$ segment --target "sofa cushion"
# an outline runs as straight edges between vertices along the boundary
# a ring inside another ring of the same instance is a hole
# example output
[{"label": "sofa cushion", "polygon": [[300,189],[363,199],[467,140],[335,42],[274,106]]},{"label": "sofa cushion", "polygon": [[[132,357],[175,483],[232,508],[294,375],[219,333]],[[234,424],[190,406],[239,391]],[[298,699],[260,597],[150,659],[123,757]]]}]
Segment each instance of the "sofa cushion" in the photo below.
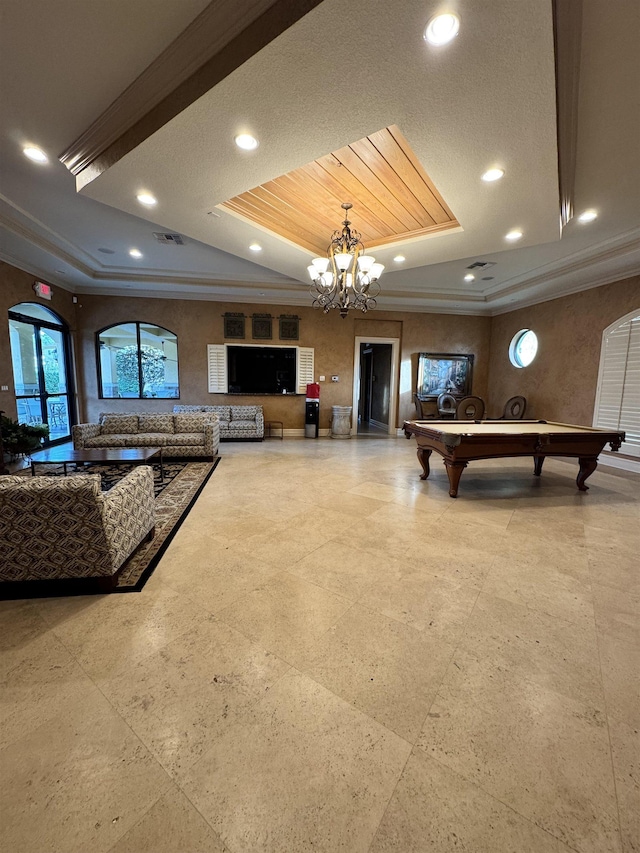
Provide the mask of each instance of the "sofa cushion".
[{"label": "sofa cushion", "polygon": [[205,412],[212,412],[218,416],[221,421],[227,421],[231,420],[231,407],[229,406],[213,405],[215,406],[209,406],[205,408]]},{"label": "sofa cushion", "polygon": [[173,414],[139,414],[139,433],[174,433],[174,418]]},{"label": "sofa cushion", "polygon": [[206,406],[186,405],[174,405],[173,410],[174,413],[191,413],[202,412],[206,410]]},{"label": "sofa cushion", "polygon": [[130,435],[125,437],[125,447],[164,447],[184,444],[183,443],[181,434],[171,433],[139,433],[135,435]]},{"label": "sofa cushion", "polygon": [[121,434],[105,435],[103,434],[98,436],[87,438],[84,443],[85,447],[89,449],[94,448],[100,448],[123,447],[128,446],[127,441],[132,438],[132,434]]},{"label": "sofa cushion", "polygon": [[256,429],[256,420],[237,420],[233,419],[230,423],[229,426],[231,430],[244,430],[251,431],[255,433]]},{"label": "sofa cushion", "polygon": [[176,433],[175,438],[179,438],[180,440],[173,443],[177,446],[204,446],[205,442],[205,435],[203,431],[201,432],[192,432]]},{"label": "sofa cushion", "polygon": [[126,414],[105,414],[100,415],[101,431],[103,435],[132,434],[138,432],[138,415]]},{"label": "sofa cushion", "polygon": [[204,431],[205,425],[211,421],[212,417],[201,412],[190,412],[192,413],[174,414],[175,430],[176,433],[191,433]]},{"label": "sofa cushion", "polygon": [[233,423],[233,429],[236,425],[235,421],[242,421],[253,420],[255,429],[255,417],[262,408],[259,406],[231,406],[231,419]]}]

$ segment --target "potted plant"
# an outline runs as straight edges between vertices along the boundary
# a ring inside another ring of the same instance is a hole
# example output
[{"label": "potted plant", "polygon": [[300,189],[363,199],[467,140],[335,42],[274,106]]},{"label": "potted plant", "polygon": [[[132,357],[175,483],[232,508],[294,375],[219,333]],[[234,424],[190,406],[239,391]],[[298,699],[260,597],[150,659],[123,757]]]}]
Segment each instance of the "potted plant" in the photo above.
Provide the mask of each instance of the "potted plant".
[{"label": "potted plant", "polygon": [[0,428],[4,450],[14,458],[24,454],[28,455],[40,448],[42,441],[49,436],[49,427],[45,424],[20,424],[5,416],[0,416]]}]

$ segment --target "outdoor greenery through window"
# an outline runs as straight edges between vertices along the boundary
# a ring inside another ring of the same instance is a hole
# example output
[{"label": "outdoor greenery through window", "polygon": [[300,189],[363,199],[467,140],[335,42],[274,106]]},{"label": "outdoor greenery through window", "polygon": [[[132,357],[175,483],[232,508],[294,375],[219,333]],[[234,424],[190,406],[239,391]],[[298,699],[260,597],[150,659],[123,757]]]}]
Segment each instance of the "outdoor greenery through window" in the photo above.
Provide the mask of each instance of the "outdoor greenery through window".
[{"label": "outdoor greenery through window", "polygon": [[179,398],[177,336],[165,328],[142,322],[129,322],[108,327],[98,333],[98,366],[101,398],[157,398],[162,399]]}]

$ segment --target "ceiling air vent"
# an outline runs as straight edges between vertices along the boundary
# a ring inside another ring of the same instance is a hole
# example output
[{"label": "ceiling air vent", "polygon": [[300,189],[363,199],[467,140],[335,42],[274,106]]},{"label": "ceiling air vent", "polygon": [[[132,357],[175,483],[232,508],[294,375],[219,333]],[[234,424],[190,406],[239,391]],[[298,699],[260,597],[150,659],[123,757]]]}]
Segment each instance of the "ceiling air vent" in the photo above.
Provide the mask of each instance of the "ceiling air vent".
[{"label": "ceiling air vent", "polygon": [[496,262],[476,261],[467,267],[467,269],[472,270],[485,270],[491,267],[496,265]]},{"label": "ceiling air vent", "polygon": [[173,233],[169,233],[153,232],[153,236],[159,243],[167,245],[184,245],[184,239],[181,235]]}]

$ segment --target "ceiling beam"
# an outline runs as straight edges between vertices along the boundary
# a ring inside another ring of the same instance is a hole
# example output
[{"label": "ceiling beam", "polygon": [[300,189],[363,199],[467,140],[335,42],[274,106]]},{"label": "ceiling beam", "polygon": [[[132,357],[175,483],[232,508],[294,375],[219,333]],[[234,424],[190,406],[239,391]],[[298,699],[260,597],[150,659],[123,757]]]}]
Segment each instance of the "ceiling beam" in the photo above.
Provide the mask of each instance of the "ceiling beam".
[{"label": "ceiling beam", "polygon": [[582,30],[582,0],[553,0],[553,13],[556,75],[556,100],[560,209],[561,228],[565,226],[573,216],[573,206],[575,187],[577,140],[578,124],[578,107]]},{"label": "ceiling beam", "polygon": [[75,176],[78,190],[93,180],[203,95],[319,4],[322,0],[213,0],[191,23],[85,131],[60,154],[59,159]]}]

